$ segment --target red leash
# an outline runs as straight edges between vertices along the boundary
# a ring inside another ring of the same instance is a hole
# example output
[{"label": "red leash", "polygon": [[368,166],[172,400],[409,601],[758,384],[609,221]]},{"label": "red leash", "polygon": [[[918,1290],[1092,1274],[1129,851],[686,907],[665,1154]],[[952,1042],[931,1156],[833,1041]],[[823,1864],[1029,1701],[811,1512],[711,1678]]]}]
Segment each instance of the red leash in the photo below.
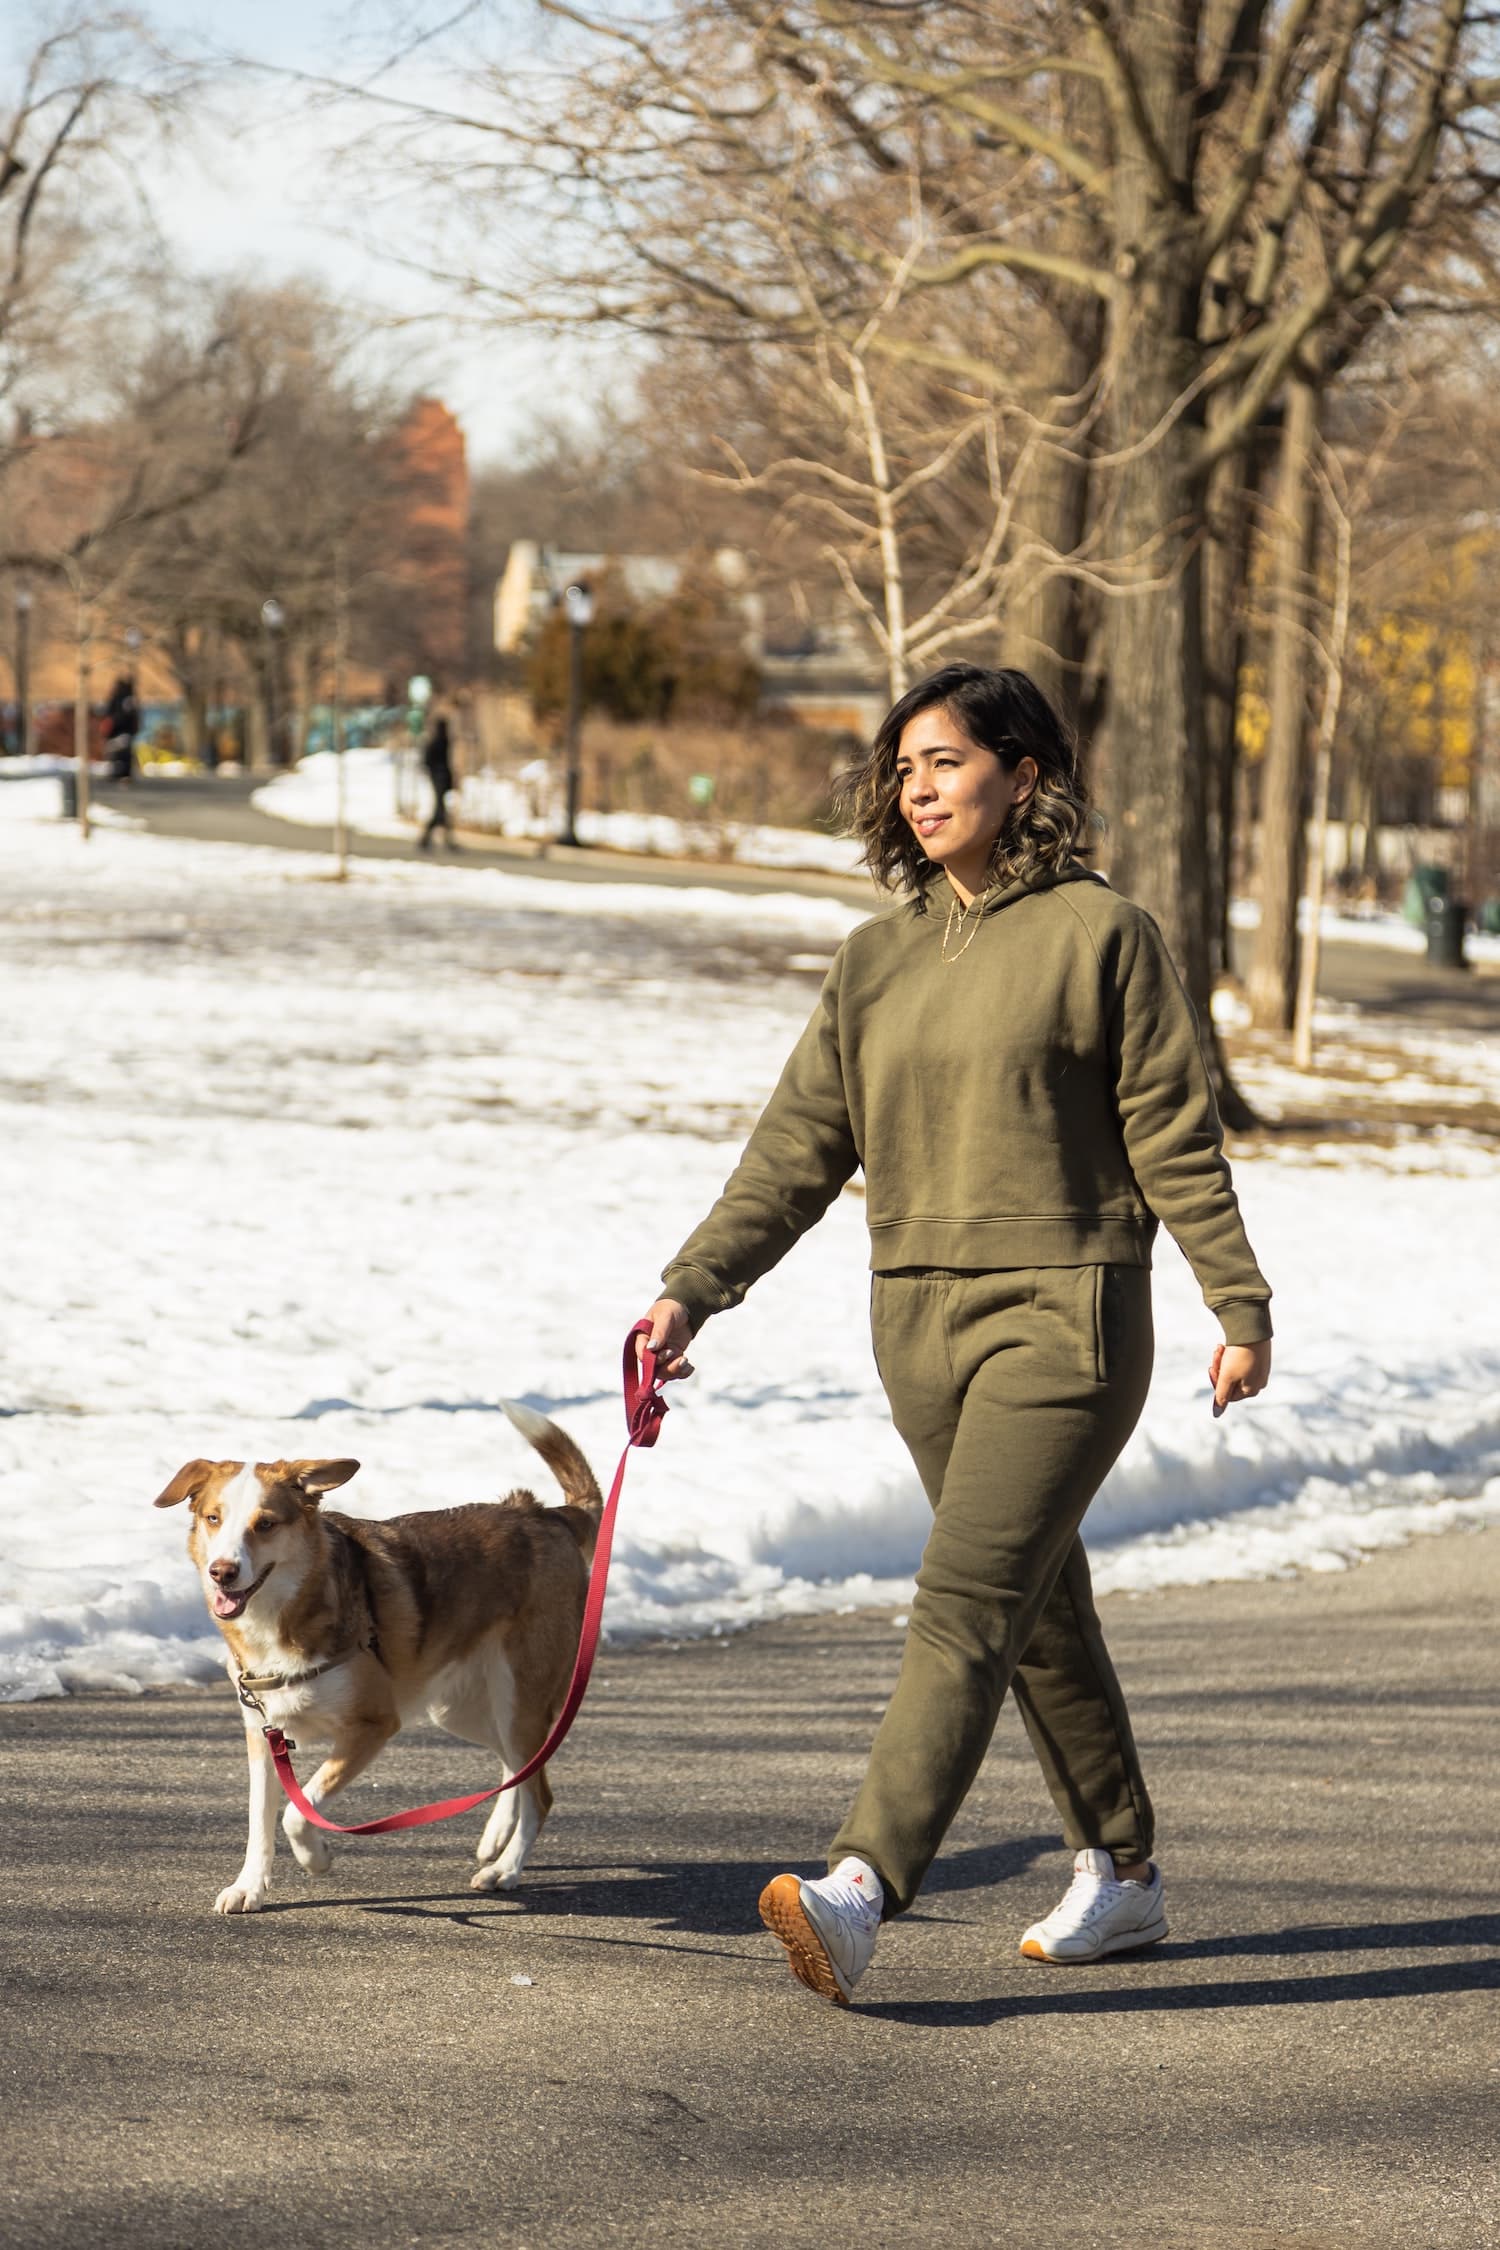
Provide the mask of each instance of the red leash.
[{"label": "red leash", "polygon": [[655,1356],[648,1348],[637,1363],[635,1337],[651,1330],[644,1319],[631,1328],[624,1346],[623,1381],[628,1435],[599,1524],[574,1669],[561,1710],[543,1745],[520,1771],[496,1788],[415,1808],[361,1824],[341,1826],[326,1819],[301,1790],[288,1754],[296,1745],[276,1726],[267,1726],[263,1732],[285,1792],[304,1817],[319,1827],[337,1834],[376,1834],[438,1822],[469,1810],[521,1784],[548,1762],[567,1735],[587,1689],[599,1638],[617,1508],[631,1449],[654,1447],[667,1406],[656,1373]]}]

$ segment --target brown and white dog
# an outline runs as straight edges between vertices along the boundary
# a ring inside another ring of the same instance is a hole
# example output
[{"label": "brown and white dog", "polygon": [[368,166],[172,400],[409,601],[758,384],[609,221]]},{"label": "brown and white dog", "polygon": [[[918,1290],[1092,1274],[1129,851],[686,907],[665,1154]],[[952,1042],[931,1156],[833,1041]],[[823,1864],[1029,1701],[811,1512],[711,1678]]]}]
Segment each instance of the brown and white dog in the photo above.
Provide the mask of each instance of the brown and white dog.
[{"label": "brown and white dog", "polygon": [[[169,1483],[154,1505],[192,1504],[188,1550],[200,1573],[208,1606],[228,1645],[228,1673],[244,1700],[250,1772],[249,1834],[244,1866],[215,1902],[223,1915],[256,1910],[270,1888],[279,1786],[261,1730],[268,1722],[330,1749],[305,1791],[320,1806],[356,1777],[403,1725],[422,1718],[498,1752],[506,1779],[542,1745],[571,1676],[602,1502],[599,1488],[581,1452],[554,1423],[510,1403],[505,1411],[558,1477],[566,1505],[546,1508],[527,1490],[501,1500],[370,1521],[321,1510],[321,1497],[354,1477],[356,1460],[189,1461]],[[553,1800],[545,1770],[497,1799],[481,1840],[473,1889],[513,1888]],[[307,1873],[324,1873],[334,1859],[330,1841],[288,1803],[282,1822],[293,1853]]]}]

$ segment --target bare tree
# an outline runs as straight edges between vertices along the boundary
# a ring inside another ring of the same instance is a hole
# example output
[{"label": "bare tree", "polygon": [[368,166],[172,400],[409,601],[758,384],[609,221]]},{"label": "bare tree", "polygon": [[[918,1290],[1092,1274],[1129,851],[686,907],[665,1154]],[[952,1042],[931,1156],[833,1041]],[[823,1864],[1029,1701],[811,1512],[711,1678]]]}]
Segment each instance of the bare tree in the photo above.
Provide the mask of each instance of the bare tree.
[{"label": "bare tree", "polygon": [[68,589],[76,654],[75,743],[79,764],[80,818],[88,834],[86,730],[92,651],[101,632],[117,626],[130,609],[145,614],[153,594],[153,559],[168,527],[180,527],[209,494],[219,490],[259,435],[262,398],[255,370],[234,364],[224,331],[170,321],[158,329],[139,324],[133,336],[121,326],[109,339],[106,364],[80,372],[80,389],[92,400],[92,413],[69,427],[29,431],[15,449],[6,481],[6,514],[0,568]]},{"label": "bare tree", "polygon": [[132,160],[162,126],[178,117],[193,76],[134,10],[86,4],[43,10],[10,84],[0,90],[0,477],[34,428],[54,426],[91,404],[80,397],[80,368],[100,323],[127,307],[148,250]]},{"label": "bare tree", "polygon": [[[560,42],[541,79],[489,66],[475,45],[488,11],[466,9],[462,33],[475,96],[462,116],[421,113],[382,94],[382,155],[406,138],[448,220],[510,214],[502,258],[477,243],[440,261],[472,310],[630,331],[654,346],[815,355],[829,322],[845,343],[906,267],[900,310],[868,344],[991,405],[1036,405],[1037,382],[1022,382],[1025,350],[1044,338],[1045,392],[1100,403],[1082,443],[1049,454],[1068,485],[1048,547],[1058,557],[1087,551],[1117,575],[1081,591],[1096,620],[1100,776],[1113,827],[1110,874],[1156,912],[1195,998],[1216,1068],[1206,1001],[1222,954],[1236,670],[1224,653],[1240,604],[1250,503],[1268,425],[1314,357],[1324,382],[1340,381],[1420,271],[1402,260],[1457,208],[1484,209],[1495,187],[1488,15],[1477,0],[1172,0],[1147,9],[1101,0],[1065,11],[1040,0],[999,13],[945,0],[877,10],[834,0],[692,0],[640,24],[547,0]],[[745,221],[779,201],[816,285],[816,320],[772,232]],[[927,250],[895,206],[919,179]],[[524,240],[547,244],[546,263],[516,254]],[[1100,349],[1080,379],[1077,352]]]},{"label": "bare tree", "polygon": [[[212,312],[223,384],[256,401],[255,449],[141,540],[137,557],[138,612],[179,681],[188,713],[189,749],[199,748],[208,706],[230,681],[250,687],[252,764],[287,760],[300,740],[302,712],[332,662],[341,615],[347,613],[354,655],[361,659],[402,645],[403,633],[388,616],[395,566],[406,552],[415,493],[389,442],[404,401],[355,374],[358,328],[323,294],[302,284],[272,290],[239,284],[223,287]],[[266,602],[278,604],[282,620],[273,634],[263,622]]]},{"label": "bare tree", "polygon": [[[778,215],[774,223],[778,265],[800,298],[798,343],[770,354],[776,377],[775,427],[761,433],[761,460],[752,464],[729,436],[717,439],[731,466],[721,481],[740,494],[765,493],[816,535],[816,553],[867,627],[883,662],[892,698],[904,693],[913,673],[982,635],[994,639],[996,612],[1024,577],[1034,597],[1043,583],[1087,569],[1083,553],[1060,555],[1035,534],[1021,542],[1013,535],[1014,508],[1040,450],[1076,438],[1076,423],[1048,429],[1016,403],[997,400],[993,383],[936,382],[902,357],[900,343],[913,329],[901,320],[916,271],[934,255],[918,180],[907,181],[910,215],[907,244],[874,304],[826,302],[794,224]],[[967,507],[950,512],[935,538],[934,512],[955,485],[966,493]]]}]

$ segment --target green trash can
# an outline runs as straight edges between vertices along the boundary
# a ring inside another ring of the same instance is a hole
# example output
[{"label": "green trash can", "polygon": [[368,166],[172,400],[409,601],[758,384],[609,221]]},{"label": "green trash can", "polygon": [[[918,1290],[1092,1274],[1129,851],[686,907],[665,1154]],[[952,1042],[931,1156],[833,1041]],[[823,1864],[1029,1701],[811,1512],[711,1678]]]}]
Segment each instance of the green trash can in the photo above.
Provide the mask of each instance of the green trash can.
[{"label": "green trash can", "polygon": [[1500,935],[1500,895],[1493,895],[1482,902],[1476,917],[1476,928],[1485,935]]},{"label": "green trash can", "polygon": [[1445,867],[1421,864],[1413,867],[1405,886],[1401,909],[1403,918],[1416,927],[1427,927],[1429,910],[1434,900],[1446,899],[1450,875]]},{"label": "green trash can", "polygon": [[1465,902],[1447,897],[1435,897],[1429,901],[1427,916],[1427,958],[1430,965],[1450,969],[1461,969],[1466,966],[1464,936],[1468,913]]},{"label": "green trash can", "polygon": [[63,771],[59,776],[61,799],[60,819],[71,820],[78,818],[78,787],[76,774],[71,771]]}]

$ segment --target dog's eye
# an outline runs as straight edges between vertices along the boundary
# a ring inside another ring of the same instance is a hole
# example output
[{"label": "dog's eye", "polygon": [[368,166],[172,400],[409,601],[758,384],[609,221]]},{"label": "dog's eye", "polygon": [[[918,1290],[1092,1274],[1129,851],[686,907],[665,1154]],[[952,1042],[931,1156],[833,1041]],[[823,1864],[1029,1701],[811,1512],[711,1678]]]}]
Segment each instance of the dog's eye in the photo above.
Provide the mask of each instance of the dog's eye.
[{"label": "dog's eye", "polygon": [[253,1534],[262,1535],[269,1533],[276,1528],[276,1518],[265,1516],[256,1519],[250,1524],[250,1529]]},{"label": "dog's eye", "polygon": [[205,1513],[203,1520],[206,1526],[214,1529],[219,1525],[221,1518],[217,1513]]}]

